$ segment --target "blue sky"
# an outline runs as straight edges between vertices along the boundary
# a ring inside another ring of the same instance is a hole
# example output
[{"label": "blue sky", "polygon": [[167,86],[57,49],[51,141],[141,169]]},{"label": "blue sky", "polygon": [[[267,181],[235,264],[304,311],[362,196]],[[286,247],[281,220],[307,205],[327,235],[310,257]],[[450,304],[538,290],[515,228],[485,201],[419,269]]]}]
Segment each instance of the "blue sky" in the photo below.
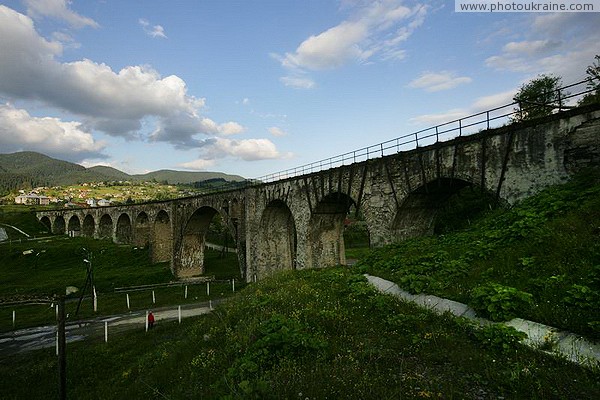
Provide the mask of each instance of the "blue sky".
[{"label": "blue sky", "polygon": [[585,78],[585,69],[600,51],[600,13],[454,13],[454,1],[354,0],[181,0],[177,1],[131,0],[1,0],[0,5],[0,154],[29,149],[85,165],[109,165],[133,174],[162,169],[222,171],[253,178],[360,148],[511,101],[521,84],[544,72],[559,75],[566,84]]}]

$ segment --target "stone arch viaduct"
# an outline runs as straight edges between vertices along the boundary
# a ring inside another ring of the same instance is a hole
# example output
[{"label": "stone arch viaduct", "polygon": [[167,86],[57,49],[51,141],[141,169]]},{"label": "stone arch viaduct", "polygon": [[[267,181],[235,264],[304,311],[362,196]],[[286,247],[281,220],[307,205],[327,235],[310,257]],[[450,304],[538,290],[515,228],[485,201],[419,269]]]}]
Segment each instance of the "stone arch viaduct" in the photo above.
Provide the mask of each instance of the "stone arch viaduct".
[{"label": "stone arch viaduct", "polygon": [[562,182],[579,169],[600,165],[600,106],[570,110],[541,119],[488,130],[411,150],[267,183],[263,183],[239,189],[167,201],[121,206],[43,211],[37,212],[37,218],[57,234],[75,233],[100,239],[107,238],[117,242],[149,247],[153,260],[170,262],[172,272],[180,278],[202,274],[205,236],[212,218],[219,213],[237,243],[239,263],[242,275],[248,281],[262,278],[278,270],[326,267],[345,263],[343,232],[345,218],[350,208],[359,210],[364,217],[369,233],[371,246],[379,246],[414,236],[430,233],[441,199],[467,185],[476,186],[511,204],[550,185]]}]

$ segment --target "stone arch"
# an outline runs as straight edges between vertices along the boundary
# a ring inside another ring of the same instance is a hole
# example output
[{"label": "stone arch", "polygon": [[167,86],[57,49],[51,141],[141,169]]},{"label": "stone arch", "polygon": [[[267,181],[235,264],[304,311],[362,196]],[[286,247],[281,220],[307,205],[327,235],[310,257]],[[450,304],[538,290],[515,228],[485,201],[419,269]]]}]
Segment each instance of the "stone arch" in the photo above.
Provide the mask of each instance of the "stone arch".
[{"label": "stone arch", "polygon": [[296,266],[295,262],[297,250],[297,238],[296,225],[292,214],[287,204],[280,200],[273,200],[265,208],[262,214],[258,231],[256,259],[257,271],[255,271],[257,279],[261,279],[278,271],[294,269]]},{"label": "stone arch", "polygon": [[343,193],[336,192],[328,195],[321,199],[312,212],[309,224],[309,238],[312,267],[324,267],[346,264],[345,253],[345,248],[343,235],[344,229],[344,221],[352,205],[356,204],[351,197]]},{"label": "stone arch", "polygon": [[65,234],[66,227],[66,223],[64,217],[62,216],[57,216],[54,221],[52,232],[52,233],[57,234]]},{"label": "stone arch", "polygon": [[144,247],[148,245],[150,241],[151,237],[151,233],[150,224],[149,218],[146,212],[142,211],[137,216],[135,220],[134,227],[134,242],[136,246]]},{"label": "stone arch", "polygon": [[47,216],[43,216],[40,220],[41,223],[47,228],[48,232],[52,232],[52,224],[50,218]]},{"label": "stone arch", "polygon": [[104,214],[101,218],[99,224],[99,228],[98,233],[99,239],[103,239],[108,238],[112,240],[113,234],[113,222],[111,216],[108,214]]},{"label": "stone arch", "polygon": [[171,260],[173,241],[172,237],[171,220],[169,214],[164,210],[160,210],[155,219],[153,232],[152,249],[152,258],[154,262],[163,262]]},{"label": "stone arch", "polygon": [[95,232],[96,227],[94,226],[96,225],[93,217],[91,214],[87,214],[84,219],[83,221],[82,228],[82,232],[83,236],[89,237],[93,237]]},{"label": "stone arch", "polygon": [[430,235],[434,234],[437,218],[439,213],[448,202],[450,198],[460,192],[465,188],[469,188],[492,198],[494,197],[484,189],[466,180],[455,178],[439,178],[422,185],[408,194],[400,206],[392,223],[391,230],[396,240],[400,241],[415,237]]},{"label": "stone arch", "polygon": [[81,223],[79,217],[76,215],[74,215],[69,218],[67,229],[69,233],[69,235],[76,236],[80,236],[81,230]]},{"label": "stone arch", "polygon": [[204,250],[206,235],[212,219],[219,212],[212,207],[204,206],[196,210],[188,220],[184,229],[179,253],[177,271],[177,276],[190,276],[202,274],[204,271]]},{"label": "stone arch", "polygon": [[117,220],[116,230],[115,235],[116,243],[123,244],[128,244],[132,242],[132,225],[130,217],[127,213],[122,213]]}]

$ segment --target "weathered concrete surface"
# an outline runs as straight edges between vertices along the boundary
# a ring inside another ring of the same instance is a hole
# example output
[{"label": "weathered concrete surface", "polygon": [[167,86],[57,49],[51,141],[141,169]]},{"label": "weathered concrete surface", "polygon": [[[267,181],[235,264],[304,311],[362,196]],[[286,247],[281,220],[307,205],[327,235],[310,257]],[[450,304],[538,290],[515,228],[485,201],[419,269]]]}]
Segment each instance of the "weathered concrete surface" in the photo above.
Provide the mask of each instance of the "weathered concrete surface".
[{"label": "weathered concrete surface", "polygon": [[212,218],[219,213],[235,240],[241,273],[248,282],[285,269],[319,268],[345,263],[343,234],[345,218],[350,208],[361,211],[369,233],[370,245],[374,247],[416,236],[432,233],[437,212],[454,193],[467,186],[476,187],[504,202],[513,203],[532,195],[550,185],[561,183],[580,169],[600,166],[600,104],[572,110],[537,120],[489,130],[412,150],[283,180],[236,190],[162,202],[122,206],[37,212],[38,218],[59,235],[68,232],[142,246],[148,242],[153,261],[169,261],[174,275],[185,277],[202,274],[206,230]]}]

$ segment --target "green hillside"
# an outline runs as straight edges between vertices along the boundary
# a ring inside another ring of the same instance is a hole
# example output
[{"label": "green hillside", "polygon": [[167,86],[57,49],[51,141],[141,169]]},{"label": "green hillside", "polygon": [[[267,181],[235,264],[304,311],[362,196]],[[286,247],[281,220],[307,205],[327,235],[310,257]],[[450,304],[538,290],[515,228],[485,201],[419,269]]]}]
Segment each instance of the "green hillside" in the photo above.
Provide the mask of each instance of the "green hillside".
[{"label": "green hillside", "polygon": [[28,189],[40,186],[50,186],[73,185],[84,183],[112,181],[126,181],[139,182],[150,181],[165,182],[172,185],[181,184],[191,184],[208,180],[219,179],[226,181],[244,181],[243,177],[236,175],[231,175],[218,172],[198,172],[163,170],[137,175],[130,175],[111,167],[103,166],[97,166],[86,168],[77,164],[52,158],[36,152],[20,152],[8,154],[0,154],[0,196],[19,189]]}]

